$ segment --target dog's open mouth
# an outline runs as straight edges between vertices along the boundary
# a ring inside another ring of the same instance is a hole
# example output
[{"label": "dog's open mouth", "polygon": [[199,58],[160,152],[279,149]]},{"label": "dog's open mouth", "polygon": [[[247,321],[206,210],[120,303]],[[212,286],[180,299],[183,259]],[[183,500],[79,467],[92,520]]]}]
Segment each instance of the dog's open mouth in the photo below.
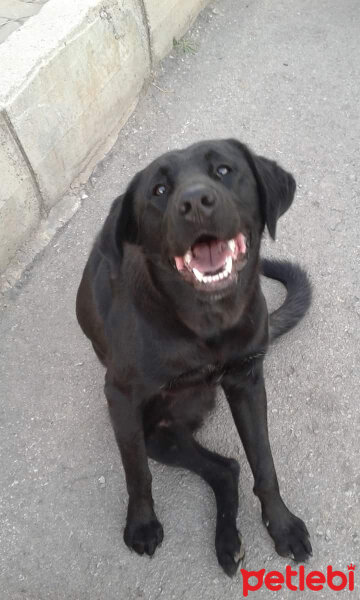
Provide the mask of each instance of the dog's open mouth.
[{"label": "dog's open mouth", "polygon": [[202,236],[198,238],[184,256],[178,256],[174,258],[176,267],[179,273],[188,281],[193,284],[196,288],[208,291],[223,289],[236,281],[237,277],[237,272],[246,264],[247,247],[246,236],[240,232],[237,236],[229,240],[222,240],[209,236]]}]

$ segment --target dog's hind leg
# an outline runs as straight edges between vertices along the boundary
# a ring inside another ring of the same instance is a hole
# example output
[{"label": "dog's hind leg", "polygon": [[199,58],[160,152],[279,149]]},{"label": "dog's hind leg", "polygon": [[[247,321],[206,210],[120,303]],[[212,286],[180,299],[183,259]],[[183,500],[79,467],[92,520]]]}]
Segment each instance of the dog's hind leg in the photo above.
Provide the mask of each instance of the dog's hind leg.
[{"label": "dog's hind leg", "polygon": [[171,422],[165,425],[158,425],[153,432],[146,440],[146,446],[149,457],[163,464],[185,468],[195,473],[204,479],[211,487],[215,496],[217,507],[217,519],[215,544],[218,561],[226,573],[231,577],[235,574],[244,555],[240,537],[236,525],[236,520],[238,509],[238,486],[239,466],[236,460],[226,458],[208,450],[195,441],[190,430],[185,426]]}]

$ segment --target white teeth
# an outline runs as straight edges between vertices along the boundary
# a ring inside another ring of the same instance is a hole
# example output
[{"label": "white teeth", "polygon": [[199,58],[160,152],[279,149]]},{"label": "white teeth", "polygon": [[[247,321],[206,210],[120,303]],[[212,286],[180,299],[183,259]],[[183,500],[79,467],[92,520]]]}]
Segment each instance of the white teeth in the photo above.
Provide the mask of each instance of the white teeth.
[{"label": "white teeth", "polygon": [[232,253],[235,253],[236,249],[236,243],[234,239],[232,239],[228,241],[228,246]]},{"label": "white teeth", "polygon": [[202,273],[195,268],[191,270],[193,271],[193,273],[198,281],[201,282],[206,282],[205,280],[208,278],[204,277]]},{"label": "white teeth", "polygon": [[226,258],[225,267],[225,273],[227,273],[229,275],[232,271],[232,257],[228,257]]},{"label": "white teeth", "polygon": [[189,264],[192,258],[192,252],[190,250],[185,254],[184,258],[184,262],[187,264]]},{"label": "white teeth", "polygon": [[199,282],[207,284],[217,282],[228,277],[232,271],[232,262],[233,262],[231,257],[227,257],[223,271],[215,275],[210,275],[204,276],[200,271],[195,268],[192,269],[193,274]]}]

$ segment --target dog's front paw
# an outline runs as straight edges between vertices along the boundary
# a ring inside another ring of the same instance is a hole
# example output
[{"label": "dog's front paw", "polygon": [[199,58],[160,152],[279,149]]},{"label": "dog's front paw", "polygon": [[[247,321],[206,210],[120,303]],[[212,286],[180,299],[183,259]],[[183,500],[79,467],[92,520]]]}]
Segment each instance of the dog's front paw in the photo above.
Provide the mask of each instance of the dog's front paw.
[{"label": "dog's front paw", "polygon": [[270,534],[274,541],[276,550],[279,555],[285,557],[290,557],[299,562],[305,562],[312,554],[312,549],[307,528],[304,522],[289,511],[286,511],[286,514],[280,518],[272,519],[263,518],[265,524]]},{"label": "dog's front paw", "polygon": [[160,522],[155,517],[147,521],[134,520],[128,521],[124,533],[124,541],[129,548],[135,550],[139,555],[147,554],[152,557],[158,545],[160,545],[163,539],[163,528]]},{"label": "dog's front paw", "polygon": [[241,540],[241,536],[235,526],[227,525],[217,529],[216,538],[215,544],[218,561],[220,565],[228,576],[233,577],[236,573],[245,554],[244,548]]}]

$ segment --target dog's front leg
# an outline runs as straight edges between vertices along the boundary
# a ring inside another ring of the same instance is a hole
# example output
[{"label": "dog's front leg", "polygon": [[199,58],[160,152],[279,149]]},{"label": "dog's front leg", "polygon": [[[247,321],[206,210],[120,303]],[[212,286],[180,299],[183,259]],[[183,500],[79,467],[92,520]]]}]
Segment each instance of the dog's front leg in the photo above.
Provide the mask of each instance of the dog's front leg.
[{"label": "dog's front leg", "polygon": [[128,547],[140,554],[152,555],[163,538],[163,529],[154,512],[151,487],[152,477],[149,469],[144,437],[141,409],[135,399],[123,394],[107,376],[105,386],[105,393],[116,438],[120,451],[125,472],[127,487],[129,498],[126,527],[124,533],[124,540]]},{"label": "dog's front leg", "polygon": [[276,551],[283,556],[292,555],[297,561],[304,561],[311,553],[311,548],[306,527],[302,520],[291,513],[280,496],[279,487],[270,446],[267,421],[267,404],[262,361],[255,361],[246,373],[235,375],[229,375],[223,379],[223,386],[237,428],[241,439],[254,477],[254,492],[259,498],[261,503],[263,520],[275,544]]}]

